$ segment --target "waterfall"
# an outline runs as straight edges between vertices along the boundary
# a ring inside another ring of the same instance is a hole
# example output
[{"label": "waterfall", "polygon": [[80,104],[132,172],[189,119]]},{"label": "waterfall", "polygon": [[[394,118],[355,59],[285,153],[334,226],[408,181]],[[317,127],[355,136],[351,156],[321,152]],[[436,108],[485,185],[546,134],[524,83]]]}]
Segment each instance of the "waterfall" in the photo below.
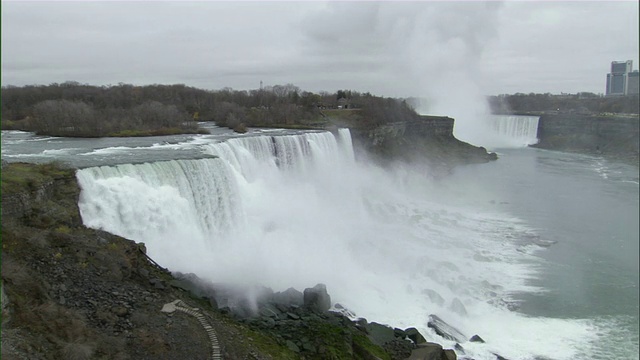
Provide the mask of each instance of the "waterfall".
[{"label": "waterfall", "polygon": [[198,160],[180,160],[138,164],[128,164],[87,168],[77,171],[77,178],[82,189],[79,206],[85,225],[91,227],[102,229],[139,241],[152,241],[158,237],[173,236],[180,239],[191,239],[202,242],[207,235],[219,235],[238,225],[242,218],[243,209],[237,198],[237,185],[225,163],[220,159],[202,159]]},{"label": "waterfall", "polygon": [[498,148],[520,148],[538,143],[537,134],[539,116],[497,115],[476,114],[471,119],[467,118],[456,119],[454,127],[454,136],[460,140],[479,146],[494,150]]},{"label": "waterfall", "polygon": [[500,115],[496,115],[491,118],[491,123],[493,131],[500,137],[505,139],[505,143],[510,144],[515,147],[521,147],[535,144],[538,142],[537,135],[539,116],[533,116]]},{"label": "waterfall", "polygon": [[[427,327],[428,314],[437,314],[469,336],[477,332],[510,351],[500,353],[512,358],[530,358],[528,354],[557,355],[557,349],[570,338],[586,336],[583,327],[563,320],[529,319],[509,310],[512,293],[539,291],[530,281],[536,275],[535,260],[525,245],[520,246],[517,240],[535,237],[535,232],[517,219],[492,207],[479,208],[459,202],[456,183],[429,183],[422,170],[398,164],[391,170],[355,161],[349,130],[343,129],[336,132],[309,132],[292,135],[241,136],[223,141],[212,138],[199,139],[197,145],[202,153],[215,158],[164,161],[85,168],[76,172],[81,191],[79,206],[84,224],[145,243],[150,257],[173,271],[190,272],[213,282],[269,286],[276,292],[292,287],[303,289],[321,282],[326,284],[333,300],[346,306],[360,316],[402,328],[416,326],[429,341],[444,342]],[[464,344],[466,354],[480,360],[496,358],[484,345]],[[546,353],[538,350],[541,339],[550,344]],[[562,338],[556,330],[559,326],[572,335]]]},{"label": "waterfall", "polygon": [[[239,246],[238,237],[260,237],[263,229],[273,229],[278,222],[270,219],[270,215],[279,212],[274,207],[290,206],[292,201],[286,202],[287,194],[298,189],[302,200],[310,182],[332,189],[343,198],[358,202],[357,195],[348,181],[341,185],[343,170],[353,165],[354,155],[348,130],[341,130],[336,137],[331,132],[312,132],[294,135],[241,137],[201,145],[201,152],[218,158],[163,161],[148,163],[93,167],[80,170],[76,174],[82,189],[79,206],[85,225],[150,244],[150,251],[159,259],[168,264],[176,264],[170,254],[175,254],[177,245],[210,250],[226,246],[232,238]],[[258,234],[250,234],[245,230],[258,223]],[[269,196],[270,191],[284,196]],[[304,212],[302,202],[299,211]]]}]

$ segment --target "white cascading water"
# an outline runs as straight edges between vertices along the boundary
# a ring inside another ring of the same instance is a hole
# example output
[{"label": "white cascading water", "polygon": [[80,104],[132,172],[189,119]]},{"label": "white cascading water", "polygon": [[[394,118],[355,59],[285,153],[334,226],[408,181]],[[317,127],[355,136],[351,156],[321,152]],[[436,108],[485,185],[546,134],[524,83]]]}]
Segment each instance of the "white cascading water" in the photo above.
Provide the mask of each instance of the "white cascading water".
[{"label": "white cascading water", "polygon": [[455,137],[463,141],[490,149],[505,148],[521,148],[538,143],[537,135],[539,116],[494,115],[476,114],[474,119],[481,119],[478,121],[471,121],[464,118],[456,119],[454,131]]},{"label": "white cascading water", "polygon": [[518,239],[531,235],[533,231],[506,214],[457,205],[415,169],[399,167],[391,171],[355,161],[349,131],[343,129],[335,136],[329,132],[315,132],[296,135],[240,137],[221,142],[200,145],[204,153],[219,156],[213,159],[167,161],[147,164],[86,168],[76,173],[82,190],[79,205],[84,223],[146,244],[150,256],[173,271],[192,272],[213,282],[268,286],[277,292],[292,286],[300,290],[324,282],[334,302],[338,302],[370,320],[405,328],[415,326],[430,340],[452,348],[454,343],[443,340],[427,327],[428,314],[436,314],[469,336],[479,333],[488,343],[464,343],[467,354],[477,359],[494,359],[493,351],[511,359],[527,359],[536,356],[570,360],[575,354],[571,343],[583,343],[591,336],[589,325],[573,320],[528,318],[509,310],[512,292],[540,290],[527,285],[527,280],[535,277],[535,259]]},{"label": "white cascading water", "polygon": [[538,143],[537,134],[539,118],[538,116],[523,116],[501,115],[495,115],[491,117],[492,130],[499,135],[499,138],[504,139],[506,143],[512,147],[523,147]]}]

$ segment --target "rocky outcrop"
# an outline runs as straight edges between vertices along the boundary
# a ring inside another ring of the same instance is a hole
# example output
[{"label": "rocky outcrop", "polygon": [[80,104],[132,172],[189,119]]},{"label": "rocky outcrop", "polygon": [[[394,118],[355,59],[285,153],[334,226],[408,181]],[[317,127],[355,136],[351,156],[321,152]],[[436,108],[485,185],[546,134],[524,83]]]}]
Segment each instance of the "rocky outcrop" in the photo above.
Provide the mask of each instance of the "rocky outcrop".
[{"label": "rocky outcrop", "polygon": [[41,228],[48,228],[54,223],[60,223],[66,226],[73,227],[81,225],[81,220],[77,204],[80,192],[75,180],[75,170],[64,168],[50,164],[38,165],[15,163],[3,166],[4,177],[2,183],[1,201],[2,205],[1,213],[3,221],[14,221],[23,220],[30,225]]},{"label": "rocky outcrop", "polygon": [[443,349],[441,345],[434,343],[425,343],[420,345],[419,345],[417,349],[412,351],[411,356],[406,360],[453,360],[458,359],[454,351],[449,349]]},{"label": "rocky outcrop", "polygon": [[446,339],[458,342],[465,342],[467,337],[457,329],[446,322],[436,315],[429,315],[428,327],[432,328],[437,334]]},{"label": "rocky outcrop", "polygon": [[[401,360],[409,358],[420,359],[456,359],[454,350],[445,350],[440,345],[427,342],[424,336],[415,328],[401,329],[359,318],[350,310],[339,304],[330,308],[331,301],[325,285],[319,284],[311,288],[306,288],[303,292],[290,288],[283,292],[274,292],[270,289],[261,287],[252,288],[232,287],[205,281],[192,274],[176,274],[179,280],[172,282],[172,286],[177,286],[205,296],[210,303],[228,304],[220,309],[240,321],[282,340],[288,349],[305,358],[325,358],[331,355],[338,358],[348,358],[377,359],[386,357]],[[248,294],[254,294],[254,302],[251,306],[246,300]],[[207,298],[212,295],[215,299]]]},{"label": "rocky outcrop", "polygon": [[639,115],[626,116],[620,115],[590,115],[568,114],[542,114],[539,119],[538,132],[537,136],[539,141],[534,147],[552,150],[578,152],[588,154],[604,155],[630,161],[637,164],[639,151]]},{"label": "rocky outcrop", "polygon": [[354,143],[358,149],[362,149],[379,161],[385,162],[395,160],[425,163],[433,170],[438,173],[447,172],[455,166],[474,163],[481,163],[496,160],[498,156],[494,153],[488,153],[484,147],[477,147],[457,139],[453,136],[454,119],[447,117],[421,116],[419,120],[404,122],[392,122],[370,129],[350,128]]},{"label": "rocky outcrop", "polygon": [[303,295],[303,302],[305,307],[312,311],[319,312],[321,313],[329,310],[331,306],[331,300],[329,295],[324,284],[318,284],[312,288],[308,288],[304,290]]}]

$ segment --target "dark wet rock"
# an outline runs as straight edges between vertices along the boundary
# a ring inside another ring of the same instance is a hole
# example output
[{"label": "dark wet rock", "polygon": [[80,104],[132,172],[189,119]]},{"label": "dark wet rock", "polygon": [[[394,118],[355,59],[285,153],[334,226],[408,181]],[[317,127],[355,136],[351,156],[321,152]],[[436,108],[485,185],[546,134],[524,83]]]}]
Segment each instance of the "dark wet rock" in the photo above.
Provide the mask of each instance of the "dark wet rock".
[{"label": "dark wet rock", "polygon": [[[421,344],[415,349],[411,352],[411,356],[405,360],[455,360],[456,358],[455,352],[451,350],[444,350],[442,346],[438,344],[434,343],[426,342],[428,343]],[[451,357],[451,353],[453,353],[453,357]]]},{"label": "dark wet rock", "polygon": [[374,343],[381,346],[390,341],[394,340],[396,337],[394,333],[394,329],[389,326],[380,324],[375,322],[370,322],[366,327],[369,339]]},{"label": "dark wet rock", "polygon": [[290,305],[295,305],[302,306],[304,303],[303,293],[291,287],[286,290],[282,292],[277,292],[273,294],[272,301],[276,304],[281,304],[289,306]]},{"label": "dark wet rock", "polygon": [[312,288],[306,288],[303,293],[304,306],[307,308],[317,312],[325,312],[329,310],[331,306],[331,300],[329,295],[324,284],[318,284]]},{"label": "dark wet rock", "polygon": [[280,314],[282,314],[274,305],[270,304],[266,304],[260,308],[258,312],[261,316],[274,318],[278,318]]},{"label": "dark wet rock", "polygon": [[267,318],[263,320],[263,323],[264,327],[269,329],[275,327],[276,325],[276,320],[275,320],[272,318]]},{"label": "dark wet rock", "polygon": [[300,316],[296,314],[291,312],[287,312],[286,314],[288,318],[293,319],[291,320],[296,320],[300,319]]},{"label": "dark wet rock", "polygon": [[139,268],[138,270],[138,274],[144,278],[149,278],[149,272],[148,270],[143,268]]},{"label": "dark wet rock", "polygon": [[129,310],[124,306],[116,306],[111,309],[111,310],[114,314],[120,317],[121,317],[125,316],[129,314]]},{"label": "dark wet rock", "polygon": [[350,310],[338,303],[336,303],[332,311],[339,313],[347,317],[351,318],[355,318],[356,316],[356,314],[352,311]]},{"label": "dark wet rock", "polygon": [[416,348],[412,341],[399,338],[397,338],[388,342],[383,345],[383,349],[390,355],[392,359],[404,359],[408,358],[411,354],[412,350]]},{"label": "dark wet rock", "polygon": [[425,338],[423,336],[416,328],[412,327],[411,328],[407,328],[405,331],[407,337],[412,340],[415,344],[420,344],[425,343],[427,342]]},{"label": "dark wet rock", "polygon": [[462,342],[466,341],[466,336],[454,327],[450,325],[436,315],[429,315],[428,327],[433,328],[436,333],[446,339],[458,342]]},{"label": "dark wet rock", "polygon": [[485,343],[485,342],[480,336],[476,334],[477,335],[473,335],[469,340],[470,342],[474,342]]},{"label": "dark wet rock", "polygon": [[443,356],[444,354],[443,360],[457,360],[457,356],[454,350],[448,349],[444,349],[443,352]]},{"label": "dark wet rock", "polygon": [[286,346],[292,351],[296,353],[298,353],[300,352],[300,348],[294,342],[290,340],[286,340]]},{"label": "dark wet rock", "polygon": [[404,339],[408,336],[407,335],[406,331],[399,328],[394,328],[394,336],[398,338]]},{"label": "dark wet rock", "polygon": [[302,349],[307,352],[314,353],[316,352],[316,348],[315,347],[308,338],[304,338],[301,342],[302,342]]},{"label": "dark wet rock", "polygon": [[245,123],[240,123],[234,127],[233,128],[234,131],[238,133],[245,133],[248,131],[247,126]]},{"label": "dark wet rock", "polygon": [[165,287],[162,280],[158,278],[153,278],[149,280],[149,283],[155,287],[157,289],[164,289]]}]

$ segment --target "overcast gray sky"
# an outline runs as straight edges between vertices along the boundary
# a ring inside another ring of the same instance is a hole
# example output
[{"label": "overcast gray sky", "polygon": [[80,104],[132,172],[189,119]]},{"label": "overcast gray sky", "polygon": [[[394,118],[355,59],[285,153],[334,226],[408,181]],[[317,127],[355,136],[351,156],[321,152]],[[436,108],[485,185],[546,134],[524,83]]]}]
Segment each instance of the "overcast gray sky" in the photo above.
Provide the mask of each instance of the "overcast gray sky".
[{"label": "overcast gray sky", "polygon": [[638,1],[554,2],[550,1],[462,2],[321,2],[315,1],[293,2],[49,2],[2,1],[2,85],[46,84],[69,81],[100,85],[116,84],[120,82],[135,84],[180,83],[206,89],[257,89],[261,80],[266,85],[291,83],[310,91],[350,89],[387,96],[435,96],[442,93],[491,95],[520,92],[553,93],[586,91],[603,94],[607,74],[612,60],[634,60],[634,69],[638,69]]}]

